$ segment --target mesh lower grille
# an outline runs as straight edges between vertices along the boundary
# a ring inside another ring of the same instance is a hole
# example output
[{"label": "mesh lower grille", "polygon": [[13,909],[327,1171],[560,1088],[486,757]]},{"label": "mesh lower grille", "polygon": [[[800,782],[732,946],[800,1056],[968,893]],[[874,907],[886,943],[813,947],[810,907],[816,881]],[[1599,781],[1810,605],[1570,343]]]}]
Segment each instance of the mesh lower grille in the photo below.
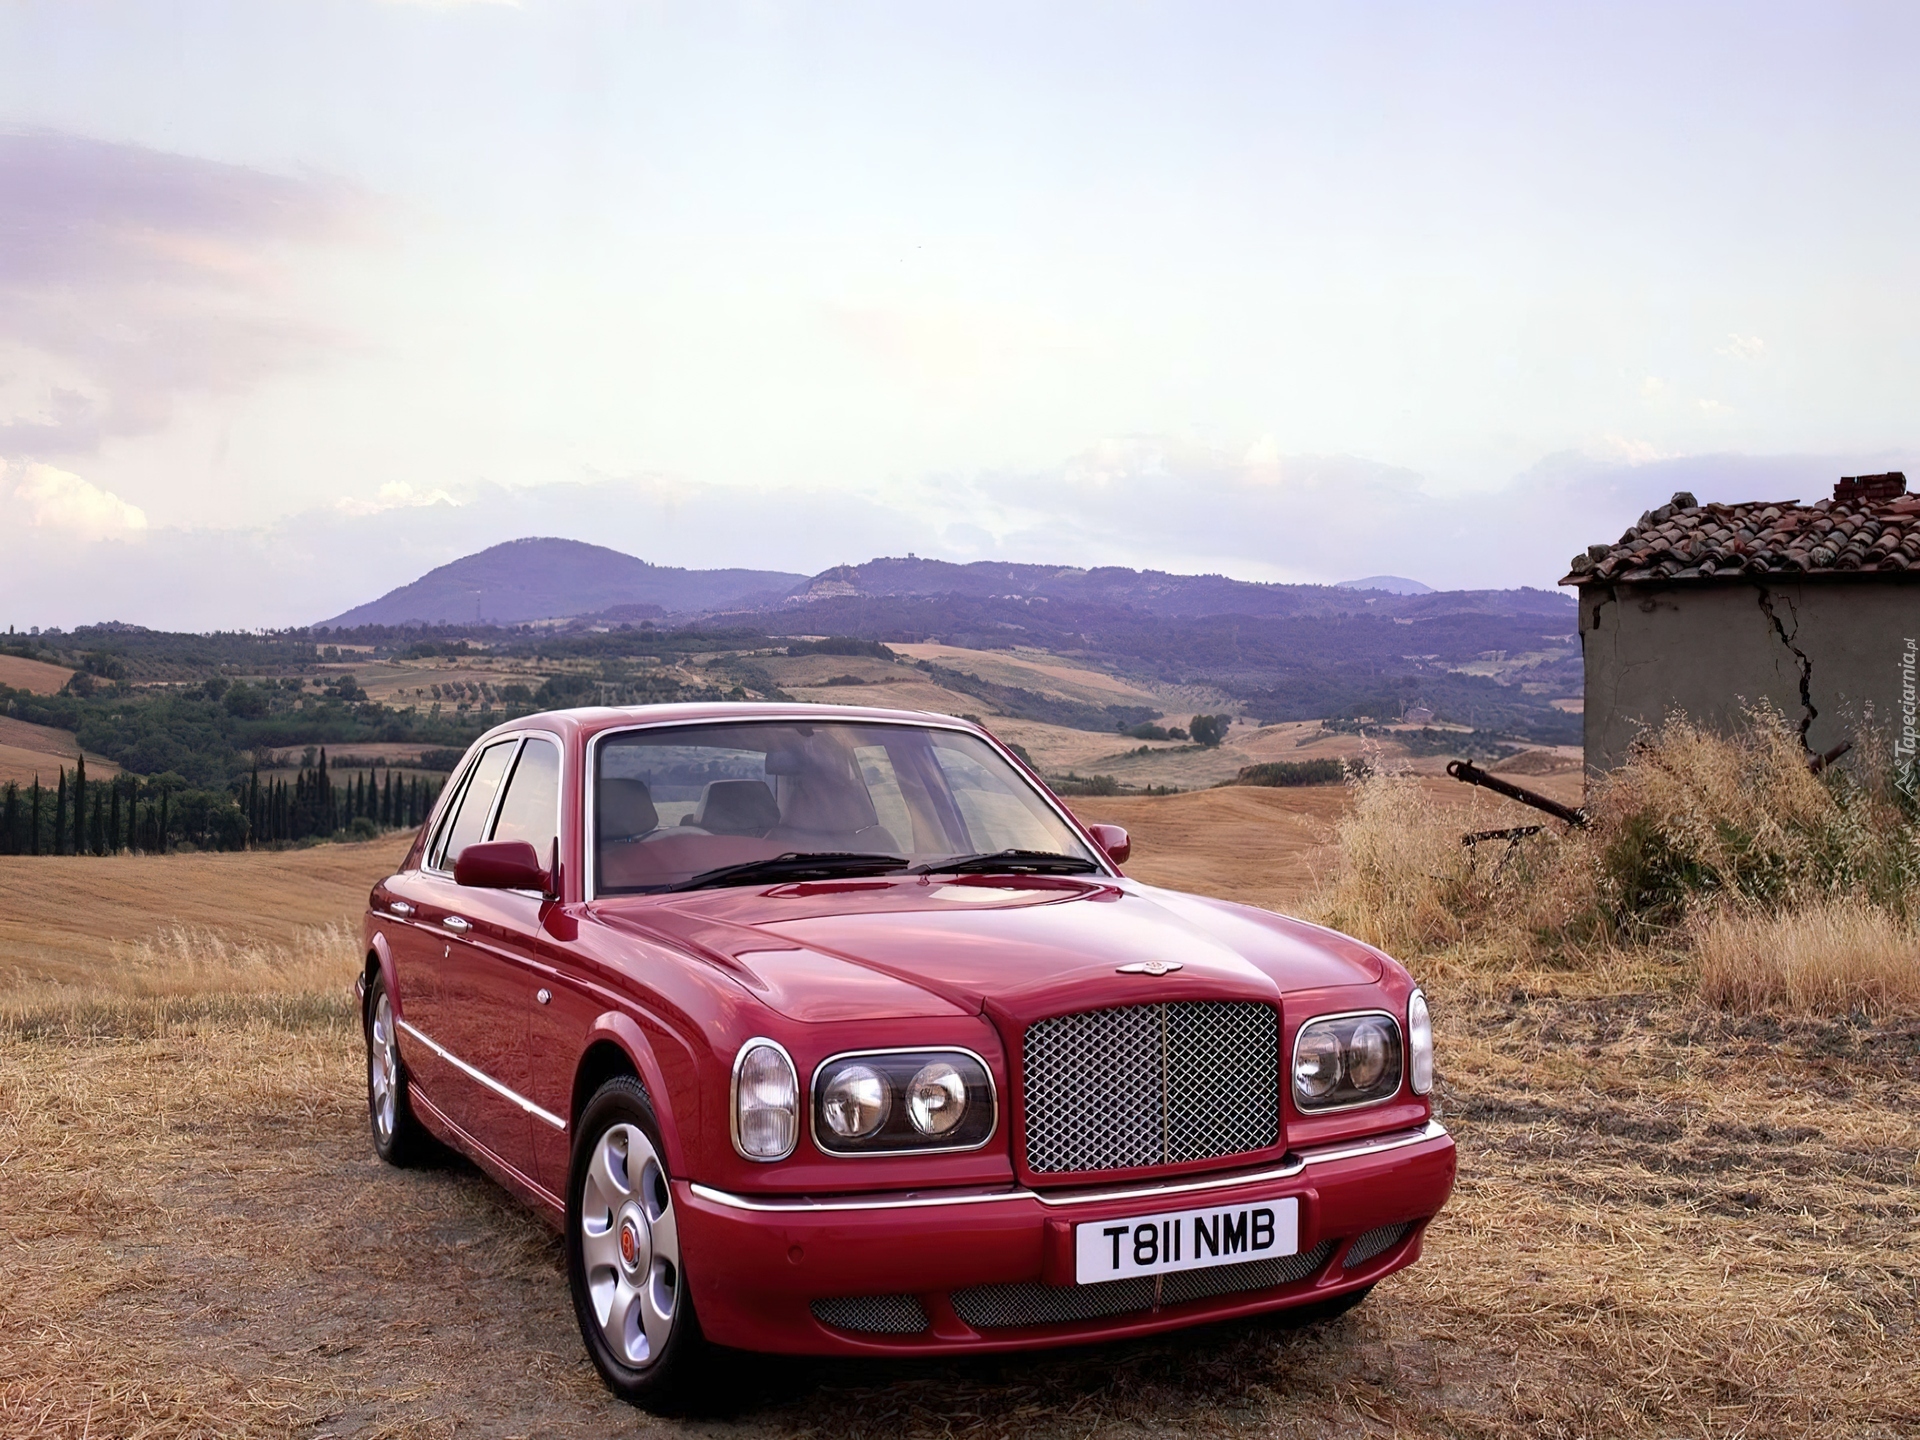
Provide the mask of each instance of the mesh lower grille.
[{"label": "mesh lower grille", "polygon": [[1376,1228],[1364,1233],[1353,1242],[1343,1261],[1343,1269],[1357,1268],[1393,1247],[1401,1240],[1411,1227],[1410,1223],[1403,1222]]},{"label": "mesh lower grille", "polygon": [[810,1304],[813,1315],[824,1324],[848,1331],[889,1334],[921,1333],[929,1328],[929,1322],[918,1298],[911,1295],[880,1295],[859,1297],[836,1297],[817,1299]]},{"label": "mesh lower grille", "polygon": [[1171,1305],[1233,1292],[1271,1288],[1300,1281],[1316,1273],[1325,1265],[1334,1248],[1334,1241],[1324,1241],[1310,1251],[1275,1259],[1173,1273],[1164,1277],[1162,1304]]},{"label": "mesh lower grille", "polygon": [[1266,1149],[1278,1140],[1278,1026],[1275,1008],[1258,1002],[1173,1002],[1078,1013],[1040,1022],[1027,1029],[1022,1050],[1027,1164],[1033,1173],[1087,1172],[1152,1167]]},{"label": "mesh lower grille", "polygon": [[[956,1291],[950,1297],[957,1316],[979,1330],[1059,1324],[1154,1308],[1154,1277],[1136,1277],[1087,1285],[1051,1286],[1035,1283],[1000,1284]],[[1318,1271],[1332,1254],[1335,1242],[1325,1241],[1311,1251],[1286,1257],[1164,1275],[1160,1304],[1175,1305],[1230,1293],[1267,1289],[1304,1280]]]},{"label": "mesh lower grille", "polygon": [[950,1296],[956,1315],[978,1330],[1063,1323],[1152,1308],[1154,1297],[1153,1277],[1136,1277],[1092,1284],[1054,1287],[1031,1282],[991,1285],[955,1291]]}]

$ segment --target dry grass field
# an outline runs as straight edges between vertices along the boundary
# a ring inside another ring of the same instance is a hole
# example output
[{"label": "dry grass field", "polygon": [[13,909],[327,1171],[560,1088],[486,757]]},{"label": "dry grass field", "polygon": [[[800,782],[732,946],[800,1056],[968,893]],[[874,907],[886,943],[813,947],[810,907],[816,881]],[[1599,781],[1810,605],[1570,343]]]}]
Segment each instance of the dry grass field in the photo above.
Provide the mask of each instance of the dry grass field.
[{"label": "dry grass field", "polygon": [[[1609,982],[1567,973],[1432,976],[1446,1118],[1461,1144],[1461,1185],[1418,1264],[1342,1320],[1316,1329],[1247,1325],[1046,1356],[916,1365],[741,1361],[728,1413],[693,1422],[658,1422],[608,1400],[578,1347],[557,1240],[461,1161],[398,1173],[373,1160],[366,1138],[359,1037],[345,988],[357,956],[346,922],[396,847],[389,843],[267,855],[1,863],[0,1082],[0,1434],[11,1436],[858,1436],[1449,1436],[1454,1437],[1911,1436],[1920,1430],[1920,1017],[1725,1016],[1660,969]],[[1130,826],[1139,875],[1277,905],[1299,904],[1333,862],[1327,846],[1344,791],[1234,791],[1081,803],[1089,816]]]},{"label": "dry grass field", "polygon": [[71,678],[74,672],[66,667],[16,656],[0,656],[0,685],[37,694],[57,694]]},{"label": "dry grass field", "polygon": [[[0,716],[0,786],[10,781],[29,786],[37,776],[45,786],[56,786],[60,768],[72,769],[81,752],[72,733],[52,727],[36,725],[7,716]],[[86,757],[90,777],[102,778],[119,773],[119,765],[89,753]]]}]

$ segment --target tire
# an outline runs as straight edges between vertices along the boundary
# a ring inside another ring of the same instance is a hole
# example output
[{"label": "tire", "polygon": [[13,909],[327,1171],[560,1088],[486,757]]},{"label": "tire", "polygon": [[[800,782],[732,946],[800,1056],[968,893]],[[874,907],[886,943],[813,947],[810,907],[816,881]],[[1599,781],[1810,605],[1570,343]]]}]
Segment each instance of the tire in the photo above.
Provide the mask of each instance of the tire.
[{"label": "tire", "polygon": [[404,1168],[417,1163],[429,1149],[432,1142],[410,1106],[410,1082],[398,1051],[395,1019],[383,975],[376,974],[368,991],[363,1021],[368,1057],[368,1110],[374,1150],[385,1163]]},{"label": "tire", "polygon": [[1331,1322],[1354,1309],[1367,1299],[1374,1287],[1372,1283],[1335,1297],[1306,1306],[1278,1312],[1273,1317],[1283,1328],[1292,1329]]},{"label": "tire", "polygon": [[643,1086],[633,1077],[621,1076],[608,1081],[587,1104],[577,1128],[567,1194],[566,1241],[569,1281],[576,1316],[588,1354],[610,1390],[628,1402],[656,1414],[671,1415],[704,1408],[712,1402],[712,1349],[701,1331],[686,1278],[660,1128]]}]

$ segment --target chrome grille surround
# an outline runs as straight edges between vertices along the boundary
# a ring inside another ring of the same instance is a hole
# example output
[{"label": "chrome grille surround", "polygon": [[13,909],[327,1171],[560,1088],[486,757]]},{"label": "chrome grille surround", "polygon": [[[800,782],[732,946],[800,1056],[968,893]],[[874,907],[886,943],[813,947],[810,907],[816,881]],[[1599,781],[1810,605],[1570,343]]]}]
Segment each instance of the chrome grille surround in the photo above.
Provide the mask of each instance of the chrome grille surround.
[{"label": "chrome grille surround", "polygon": [[1357,1268],[1395,1246],[1412,1227],[1412,1222],[1402,1222],[1379,1227],[1364,1233],[1353,1241],[1344,1259],[1342,1268],[1347,1269]]},{"label": "chrome grille surround", "polygon": [[879,1334],[920,1334],[929,1329],[929,1322],[918,1296],[903,1294],[888,1295],[820,1298],[811,1302],[810,1309],[815,1318],[825,1325],[848,1331]]},{"label": "chrome grille surround", "polygon": [[1022,1084],[1027,1168],[1036,1174],[1124,1170],[1176,1164],[1266,1149],[1279,1140],[1278,1011],[1264,1002],[1193,1001],[1154,1003],[1075,1013],[1037,1022],[1024,1032]]},{"label": "chrome grille surround", "polygon": [[1327,1240],[1308,1252],[1279,1258],[1171,1273],[1161,1277],[1161,1291],[1156,1303],[1155,1277],[1143,1276],[1084,1285],[1052,1286],[1031,1282],[981,1286],[952,1292],[950,1298],[956,1315],[977,1331],[1070,1323],[1200,1300],[1233,1293],[1261,1290],[1297,1283],[1316,1274],[1332,1255],[1336,1242]]}]

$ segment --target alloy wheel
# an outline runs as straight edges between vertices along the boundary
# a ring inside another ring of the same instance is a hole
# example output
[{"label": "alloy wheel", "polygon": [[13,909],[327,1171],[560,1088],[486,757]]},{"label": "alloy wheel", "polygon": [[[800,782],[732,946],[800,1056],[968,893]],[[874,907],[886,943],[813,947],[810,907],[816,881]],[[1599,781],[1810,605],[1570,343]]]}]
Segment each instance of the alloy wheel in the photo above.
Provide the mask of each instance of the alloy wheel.
[{"label": "alloy wheel", "polygon": [[608,1347],[623,1363],[640,1368],[663,1354],[673,1328],[679,1302],[681,1278],[677,1225],[666,1175],[653,1145],[638,1126],[623,1123],[610,1126],[598,1139],[585,1177],[579,1219],[582,1256],[593,1313]]}]

